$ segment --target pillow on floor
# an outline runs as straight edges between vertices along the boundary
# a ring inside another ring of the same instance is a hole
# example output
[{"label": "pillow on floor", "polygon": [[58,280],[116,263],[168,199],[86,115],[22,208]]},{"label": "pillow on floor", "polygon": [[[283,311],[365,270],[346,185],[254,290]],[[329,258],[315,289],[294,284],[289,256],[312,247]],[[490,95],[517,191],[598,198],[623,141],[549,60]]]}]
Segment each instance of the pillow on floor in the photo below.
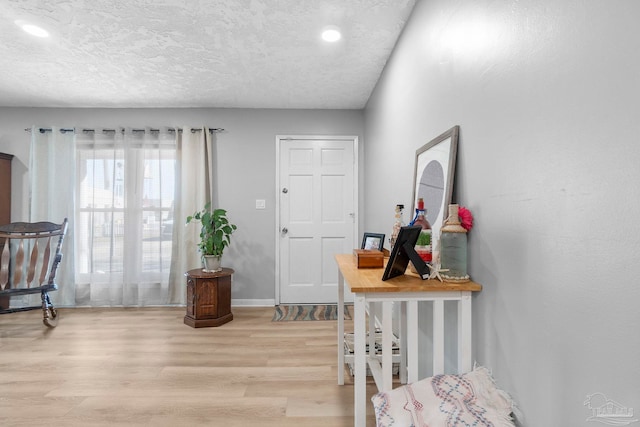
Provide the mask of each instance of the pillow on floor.
[{"label": "pillow on floor", "polygon": [[473,371],[459,375],[437,375],[395,389],[388,392],[380,392],[371,398],[374,405],[377,427],[451,427],[466,426],[489,427],[515,427],[510,416],[513,404],[508,394],[497,388],[487,368],[476,367]]}]

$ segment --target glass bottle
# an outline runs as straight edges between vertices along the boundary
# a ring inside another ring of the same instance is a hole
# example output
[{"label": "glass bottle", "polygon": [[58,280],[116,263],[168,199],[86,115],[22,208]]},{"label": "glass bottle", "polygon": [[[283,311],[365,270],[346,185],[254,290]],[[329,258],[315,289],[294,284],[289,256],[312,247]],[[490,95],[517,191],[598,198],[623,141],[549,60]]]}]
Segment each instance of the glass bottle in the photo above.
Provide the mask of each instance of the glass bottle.
[{"label": "glass bottle", "polygon": [[414,226],[420,225],[422,227],[422,231],[416,245],[416,251],[425,262],[432,262],[431,233],[431,226],[426,217],[426,211],[424,207],[424,199],[419,197],[417,205],[417,215],[413,223]]},{"label": "glass bottle", "polygon": [[467,230],[461,226],[458,214],[458,204],[453,204],[449,206],[449,215],[444,225],[441,230],[440,245],[440,250],[441,270],[449,270],[447,271],[442,271],[441,275],[445,281],[465,282],[470,280],[467,270]]},{"label": "glass bottle", "polygon": [[397,204],[395,210],[395,220],[392,231],[390,239],[390,247],[392,251],[401,227],[405,226],[403,215],[404,208],[404,204]]}]

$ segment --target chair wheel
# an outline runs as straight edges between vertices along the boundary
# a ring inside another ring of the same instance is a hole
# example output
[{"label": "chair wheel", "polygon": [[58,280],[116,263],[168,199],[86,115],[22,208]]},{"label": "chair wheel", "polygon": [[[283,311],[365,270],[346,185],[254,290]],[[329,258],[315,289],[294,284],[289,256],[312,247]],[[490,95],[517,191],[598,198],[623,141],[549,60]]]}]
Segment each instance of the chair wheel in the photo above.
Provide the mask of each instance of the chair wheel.
[{"label": "chair wheel", "polygon": [[57,311],[55,308],[52,307],[48,309],[49,311],[50,316],[43,319],[43,323],[48,327],[53,328],[57,326],[58,322],[58,318]]}]

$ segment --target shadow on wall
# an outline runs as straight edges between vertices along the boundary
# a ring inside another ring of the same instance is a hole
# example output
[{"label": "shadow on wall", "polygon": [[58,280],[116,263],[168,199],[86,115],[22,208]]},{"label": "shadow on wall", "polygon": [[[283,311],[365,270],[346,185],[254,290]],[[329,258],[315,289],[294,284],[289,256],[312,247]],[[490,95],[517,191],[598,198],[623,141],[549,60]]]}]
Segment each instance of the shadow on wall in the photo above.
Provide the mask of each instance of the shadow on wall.
[{"label": "shadow on wall", "polygon": [[[512,354],[513,347],[526,347],[527,336],[512,330],[510,317],[523,315],[519,308],[520,302],[509,298],[516,288],[523,286],[523,277],[534,272],[527,272],[533,265],[533,258],[522,251],[521,236],[501,230],[488,231],[477,227],[470,239],[476,240],[469,254],[472,268],[470,272],[473,280],[483,285],[483,290],[475,296],[476,300],[474,307],[474,338],[476,349],[477,363],[488,367],[501,376],[497,379],[505,390],[515,401],[516,409],[513,415],[515,426],[523,427],[522,414],[517,412],[518,396],[511,388],[510,378],[515,374],[514,369],[526,370],[527,368],[512,360],[508,360],[507,355]],[[509,263],[513,268],[500,264],[501,255],[493,248],[498,248],[501,253],[509,253]],[[482,254],[482,263],[473,263],[474,254]],[[489,366],[488,360],[494,361],[495,366]],[[506,273],[500,275],[496,272]]]},{"label": "shadow on wall", "polygon": [[259,242],[251,242],[239,239],[234,234],[235,239],[226,251],[222,260],[223,266],[231,266],[235,271],[233,280],[232,293],[233,298],[246,299],[275,299],[275,259],[273,249],[273,244],[268,251],[265,245]]}]

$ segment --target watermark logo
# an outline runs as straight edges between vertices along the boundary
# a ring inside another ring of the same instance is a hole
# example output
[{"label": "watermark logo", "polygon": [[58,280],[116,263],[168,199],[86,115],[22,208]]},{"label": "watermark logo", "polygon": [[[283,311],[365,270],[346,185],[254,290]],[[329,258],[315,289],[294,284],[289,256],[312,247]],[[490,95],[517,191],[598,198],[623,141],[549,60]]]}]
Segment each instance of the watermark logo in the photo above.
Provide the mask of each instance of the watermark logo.
[{"label": "watermark logo", "polygon": [[592,411],[592,415],[585,420],[588,421],[593,421],[614,426],[625,426],[638,421],[638,418],[635,418],[633,412],[633,408],[628,408],[617,402],[608,398],[602,393],[589,394],[583,404]]}]

